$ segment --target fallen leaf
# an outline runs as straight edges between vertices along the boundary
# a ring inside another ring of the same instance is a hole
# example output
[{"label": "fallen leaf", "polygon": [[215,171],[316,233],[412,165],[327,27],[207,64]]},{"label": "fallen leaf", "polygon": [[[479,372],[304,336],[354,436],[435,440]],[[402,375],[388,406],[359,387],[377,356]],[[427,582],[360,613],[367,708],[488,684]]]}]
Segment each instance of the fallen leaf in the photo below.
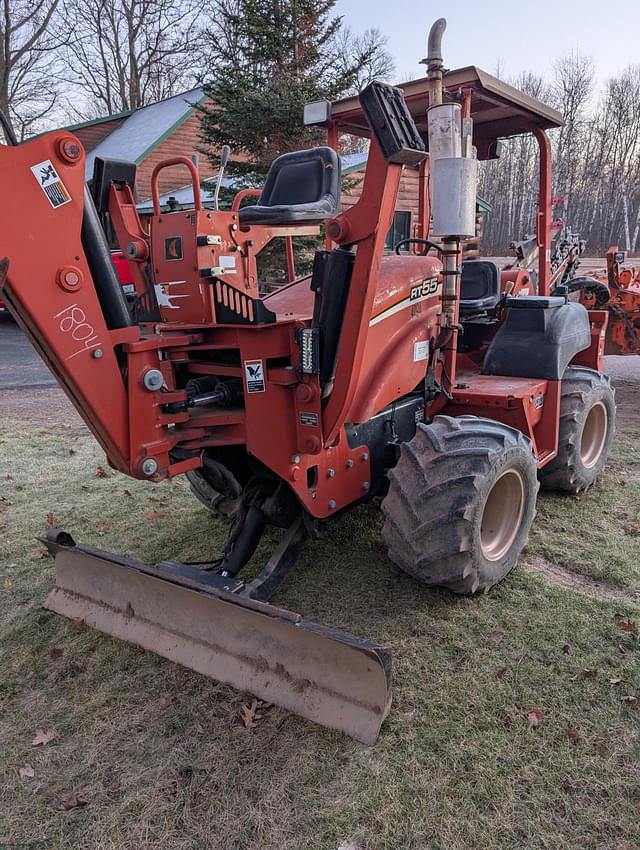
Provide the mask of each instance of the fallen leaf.
[{"label": "fallen leaf", "polygon": [[41,547],[40,548],[31,553],[28,557],[32,560],[40,559],[48,555],[48,551],[45,548]]},{"label": "fallen leaf", "polygon": [[31,743],[32,746],[43,745],[49,743],[52,739],[56,737],[56,733],[53,731],[44,732],[42,729],[37,729],[35,736]]},{"label": "fallen leaf", "polygon": [[621,697],[621,701],[625,702],[630,708],[634,708],[637,706],[638,700],[635,696],[631,695],[628,695]]},{"label": "fallen leaf", "polygon": [[109,476],[108,474],[103,467],[99,465],[96,472],[96,477],[103,478],[108,478]]},{"label": "fallen leaf", "polygon": [[529,728],[533,728],[539,725],[540,720],[545,717],[544,713],[538,709],[534,709],[527,713],[527,716],[529,724]]},{"label": "fallen leaf", "polygon": [[570,650],[570,645],[566,644],[562,647],[562,650],[561,650],[564,654],[568,654]]},{"label": "fallen leaf", "polygon": [[626,654],[626,650],[624,646],[622,644],[618,644],[616,648],[616,653],[622,656]]},{"label": "fallen leaf", "polygon": [[55,647],[57,648],[52,648],[49,652],[49,654],[50,658],[54,659],[59,658],[63,655],[64,649],[60,648]]},{"label": "fallen leaf", "polygon": [[256,713],[258,704],[258,700],[254,698],[250,707],[245,704],[241,708],[243,724],[244,724],[245,728],[254,728],[258,725],[254,721],[262,716]]},{"label": "fallen leaf", "polygon": [[607,742],[603,740],[598,740],[597,742],[596,740],[596,745],[599,750],[603,752],[606,752],[608,748]]},{"label": "fallen leaf", "polygon": [[592,677],[596,676],[599,672],[597,668],[593,668],[595,669],[583,669],[583,673],[585,676]]},{"label": "fallen leaf", "polygon": [[631,621],[630,618],[626,619],[620,618],[618,621],[618,625],[620,629],[630,633],[637,633],[637,625],[635,621]]},{"label": "fallen leaf", "polygon": [[7,474],[5,477],[6,480],[13,480],[13,475],[11,474]]},{"label": "fallen leaf", "polygon": [[496,631],[492,632],[492,638],[494,642],[494,644],[499,645],[502,641],[504,638],[504,632],[500,631]]},{"label": "fallen leaf", "polygon": [[155,520],[163,517],[166,515],[154,509],[152,510],[143,512],[143,516],[147,519],[151,520]]},{"label": "fallen leaf", "polygon": [[580,740],[580,735],[577,730],[571,727],[567,727],[566,732],[567,736],[570,741],[575,744]]},{"label": "fallen leaf", "polygon": [[245,728],[255,728],[257,725],[256,721],[263,717],[262,710],[270,708],[273,704],[268,702],[264,702],[254,698],[252,701],[251,706],[243,705],[241,710],[242,714],[242,720]]},{"label": "fallen leaf", "polygon": [[107,522],[101,523],[96,526],[96,530],[99,535],[102,536],[110,530],[111,524]]},{"label": "fallen leaf", "polygon": [[20,777],[27,778],[33,778],[35,775],[35,771],[31,765],[26,765],[23,767],[19,768],[19,773]]},{"label": "fallen leaf", "polygon": [[562,789],[569,791],[577,791],[581,783],[580,780],[575,780],[565,779],[562,783]]},{"label": "fallen leaf", "polygon": [[132,497],[132,496],[131,492],[127,489],[125,489],[124,492],[124,494],[130,497]]},{"label": "fallen leaf", "polygon": [[49,527],[55,528],[59,528],[60,524],[51,511],[47,515],[47,523]]},{"label": "fallen leaf", "polygon": [[172,486],[175,487],[181,487],[183,483],[175,478],[172,481]]},{"label": "fallen leaf", "polygon": [[621,683],[625,679],[621,676],[619,677],[610,678],[609,681],[612,684],[616,684]]},{"label": "fallen leaf", "polygon": [[70,448],[68,451],[70,456],[72,456],[76,454],[76,450]]},{"label": "fallen leaf", "polygon": [[161,707],[164,710],[171,706],[171,705],[175,703],[175,698],[173,694],[167,693],[164,697]]},{"label": "fallen leaf", "polygon": [[638,522],[632,522],[622,528],[625,535],[632,536],[636,536],[640,535],[640,527]]},{"label": "fallen leaf", "polygon": [[74,632],[79,632],[83,631],[87,629],[86,623],[83,618],[73,618],[73,625],[72,627]]},{"label": "fallen leaf", "polygon": [[507,671],[508,668],[504,667],[499,669],[496,672],[496,677],[501,679]]},{"label": "fallen leaf", "polygon": [[557,669],[555,664],[552,662],[547,664],[547,670],[551,673],[555,671]]},{"label": "fallen leaf", "polygon": [[7,588],[11,587],[12,585],[12,581],[8,578],[4,580],[4,587]]},{"label": "fallen leaf", "polygon": [[580,674],[574,674],[576,675],[569,676],[569,681],[575,681],[578,679],[579,675]]},{"label": "fallen leaf", "polygon": [[77,807],[81,807],[88,804],[87,800],[79,795],[74,795],[62,800],[53,807],[56,811],[67,811]]}]

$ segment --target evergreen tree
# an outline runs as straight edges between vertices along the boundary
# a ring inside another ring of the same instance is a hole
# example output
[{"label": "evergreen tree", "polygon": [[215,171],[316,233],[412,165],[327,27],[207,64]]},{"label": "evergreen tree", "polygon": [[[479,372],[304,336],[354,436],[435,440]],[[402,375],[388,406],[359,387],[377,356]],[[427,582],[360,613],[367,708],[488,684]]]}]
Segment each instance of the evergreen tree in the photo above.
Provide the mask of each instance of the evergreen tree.
[{"label": "evergreen tree", "polygon": [[[303,126],[303,110],[306,103],[324,99],[332,100],[361,88],[373,79],[393,73],[393,62],[384,48],[384,39],[377,30],[368,30],[359,38],[343,28],[341,18],[331,14],[337,0],[216,0],[215,22],[203,39],[208,45],[208,82],[203,86],[211,104],[201,108],[201,136],[208,152],[229,143],[232,153],[227,173],[236,178],[233,190],[220,191],[221,203],[229,202],[241,186],[261,186],[271,163],[279,154],[326,143],[323,129]],[[257,265],[261,280],[284,280],[286,265],[283,240],[273,240],[260,254]],[[310,271],[314,249],[321,241],[311,238],[295,238],[297,274]],[[214,154],[210,159],[215,166],[217,160]]]},{"label": "evergreen tree", "polygon": [[218,0],[216,22],[206,36],[210,45],[208,80],[203,88],[213,104],[202,108],[202,136],[205,143],[217,151],[225,143],[231,145],[232,155],[247,157],[246,163],[231,163],[230,174],[264,175],[273,159],[283,152],[309,147],[324,141],[324,131],[302,125],[304,104],[325,98],[332,100],[366,81],[367,68],[379,73],[381,66],[387,75],[394,69],[378,31],[369,31],[364,38],[345,38],[341,18],[331,14],[337,0]]}]

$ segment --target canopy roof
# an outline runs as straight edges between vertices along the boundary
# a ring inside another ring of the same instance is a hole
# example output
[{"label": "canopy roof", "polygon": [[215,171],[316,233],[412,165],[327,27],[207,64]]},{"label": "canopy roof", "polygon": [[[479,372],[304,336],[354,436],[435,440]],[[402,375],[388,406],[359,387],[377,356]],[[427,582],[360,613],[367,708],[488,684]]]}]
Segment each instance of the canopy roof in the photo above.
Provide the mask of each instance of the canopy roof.
[{"label": "canopy roof", "polygon": [[[474,143],[478,150],[478,159],[486,159],[490,145],[498,139],[529,133],[536,129],[548,129],[562,126],[564,122],[559,112],[474,66],[445,72],[443,79],[443,101],[459,100],[463,89],[471,89],[471,115],[474,121]],[[331,119],[339,131],[359,136],[370,136],[370,132],[357,95],[333,102],[332,106]],[[428,148],[426,111],[429,104],[429,81],[425,78],[399,84],[399,88],[403,89],[406,103]]]}]

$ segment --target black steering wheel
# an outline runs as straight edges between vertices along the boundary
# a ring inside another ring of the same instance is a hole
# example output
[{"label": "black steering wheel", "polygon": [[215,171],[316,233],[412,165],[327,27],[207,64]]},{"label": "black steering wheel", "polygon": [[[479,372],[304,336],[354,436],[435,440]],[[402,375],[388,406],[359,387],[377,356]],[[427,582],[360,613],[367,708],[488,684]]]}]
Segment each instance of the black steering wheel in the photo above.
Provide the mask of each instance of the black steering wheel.
[{"label": "black steering wheel", "polygon": [[441,247],[435,243],[425,239],[414,237],[412,238],[408,238],[401,240],[395,244],[394,249],[396,254],[400,254],[400,248],[408,244],[421,244],[424,246],[423,250],[418,256],[426,256],[433,247],[440,252],[442,251]]}]

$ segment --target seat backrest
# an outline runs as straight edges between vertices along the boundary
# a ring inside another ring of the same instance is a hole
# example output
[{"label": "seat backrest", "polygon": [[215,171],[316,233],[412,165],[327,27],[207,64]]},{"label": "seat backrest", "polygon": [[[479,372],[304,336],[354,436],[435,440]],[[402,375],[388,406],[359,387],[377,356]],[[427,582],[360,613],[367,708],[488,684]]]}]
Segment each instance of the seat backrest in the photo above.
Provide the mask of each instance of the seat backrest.
[{"label": "seat backrest", "polygon": [[465,316],[491,309],[497,305],[500,295],[500,277],[499,270],[496,264],[489,261],[478,260],[463,262],[461,270],[460,301],[460,313]]},{"label": "seat backrest", "polygon": [[339,158],[331,147],[317,147],[312,149],[284,154],[277,158],[270,167],[262,193],[256,205],[240,208],[239,219],[241,224],[292,224],[300,222],[318,222],[334,216],[339,212],[341,172]]}]

